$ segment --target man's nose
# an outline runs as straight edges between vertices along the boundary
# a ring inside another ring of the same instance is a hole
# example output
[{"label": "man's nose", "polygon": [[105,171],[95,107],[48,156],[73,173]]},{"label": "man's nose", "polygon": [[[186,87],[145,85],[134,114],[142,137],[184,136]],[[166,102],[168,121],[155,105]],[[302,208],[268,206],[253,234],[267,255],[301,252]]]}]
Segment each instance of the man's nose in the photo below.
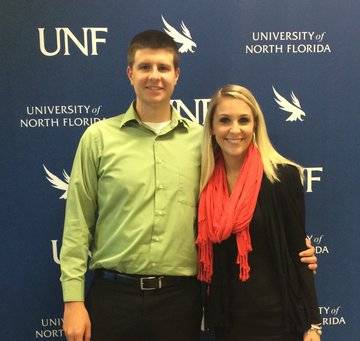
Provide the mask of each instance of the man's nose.
[{"label": "man's nose", "polygon": [[151,70],[150,77],[156,79],[160,77],[160,73],[157,67],[153,67]]}]

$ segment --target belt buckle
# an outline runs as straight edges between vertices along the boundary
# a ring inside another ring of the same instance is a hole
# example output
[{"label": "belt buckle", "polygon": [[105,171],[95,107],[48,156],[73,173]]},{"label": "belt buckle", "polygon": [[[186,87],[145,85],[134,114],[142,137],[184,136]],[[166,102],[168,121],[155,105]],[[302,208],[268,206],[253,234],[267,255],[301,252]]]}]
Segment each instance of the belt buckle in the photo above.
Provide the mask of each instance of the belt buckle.
[{"label": "belt buckle", "polygon": [[[151,290],[160,289],[162,286],[162,280],[161,282],[162,277],[156,277],[153,276],[149,277],[141,277],[140,280],[140,288],[142,291]],[[145,280],[150,280],[158,278],[158,287],[145,287],[144,279]]]}]

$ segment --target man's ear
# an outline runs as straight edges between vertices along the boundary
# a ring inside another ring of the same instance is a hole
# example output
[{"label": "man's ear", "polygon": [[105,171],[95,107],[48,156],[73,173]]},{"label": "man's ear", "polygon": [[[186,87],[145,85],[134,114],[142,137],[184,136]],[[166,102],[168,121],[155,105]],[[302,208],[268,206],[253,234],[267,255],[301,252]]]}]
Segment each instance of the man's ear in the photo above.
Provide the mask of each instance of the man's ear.
[{"label": "man's ear", "polygon": [[129,78],[131,85],[132,83],[132,81],[133,71],[131,66],[127,66],[127,70],[126,70],[128,78]]},{"label": "man's ear", "polygon": [[180,68],[179,67],[175,69],[176,79],[175,84],[177,84],[178,78],[179,80],[180,72]]}]

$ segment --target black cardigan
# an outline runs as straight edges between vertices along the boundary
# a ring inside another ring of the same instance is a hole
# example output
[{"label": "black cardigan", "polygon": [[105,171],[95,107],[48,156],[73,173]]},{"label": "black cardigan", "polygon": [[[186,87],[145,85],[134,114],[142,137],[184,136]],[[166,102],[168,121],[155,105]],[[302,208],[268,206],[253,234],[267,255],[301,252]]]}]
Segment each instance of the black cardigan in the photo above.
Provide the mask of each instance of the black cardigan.
[{"label": "black cardigan", "polygon": [[[256,210],[261,212],[261,219],[252,219],[251,228],[256,228],[258,224],[262,224],[261,229],[265,232],[272,264],[276,270],[276,274],[280,287],[280,296],[283,315],[284,327],[289,331],[302,333],[310,328],[310,324],[320,322],[313,275],[306,265],[300,262],[298,253],[306,249],[305,238],[305,209],[303,188],[297,168],[289,165],[281,165],[278,169],[279,182],[271,183],[264,174],[257,202]],[[230,275],[224,263],[224,259],[214,259],[214,274],[212,283],[210,287],[210,296],[206,306],[207,323],[210,328],[215,327],[227,328],[231,319],[230,304],[228,294]],[[214,252],[215,258],[218,253]]]}]

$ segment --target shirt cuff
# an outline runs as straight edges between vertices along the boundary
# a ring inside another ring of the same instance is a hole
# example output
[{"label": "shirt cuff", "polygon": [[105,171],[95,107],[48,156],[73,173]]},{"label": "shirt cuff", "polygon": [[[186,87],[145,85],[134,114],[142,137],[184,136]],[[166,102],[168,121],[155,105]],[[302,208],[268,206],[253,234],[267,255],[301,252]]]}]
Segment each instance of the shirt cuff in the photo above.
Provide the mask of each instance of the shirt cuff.
[{"label": "shirt cuff", "polygon": [[63,300],[64,302],[77,301],[84,301],[84,280],[73,279],[62,282]]}]

